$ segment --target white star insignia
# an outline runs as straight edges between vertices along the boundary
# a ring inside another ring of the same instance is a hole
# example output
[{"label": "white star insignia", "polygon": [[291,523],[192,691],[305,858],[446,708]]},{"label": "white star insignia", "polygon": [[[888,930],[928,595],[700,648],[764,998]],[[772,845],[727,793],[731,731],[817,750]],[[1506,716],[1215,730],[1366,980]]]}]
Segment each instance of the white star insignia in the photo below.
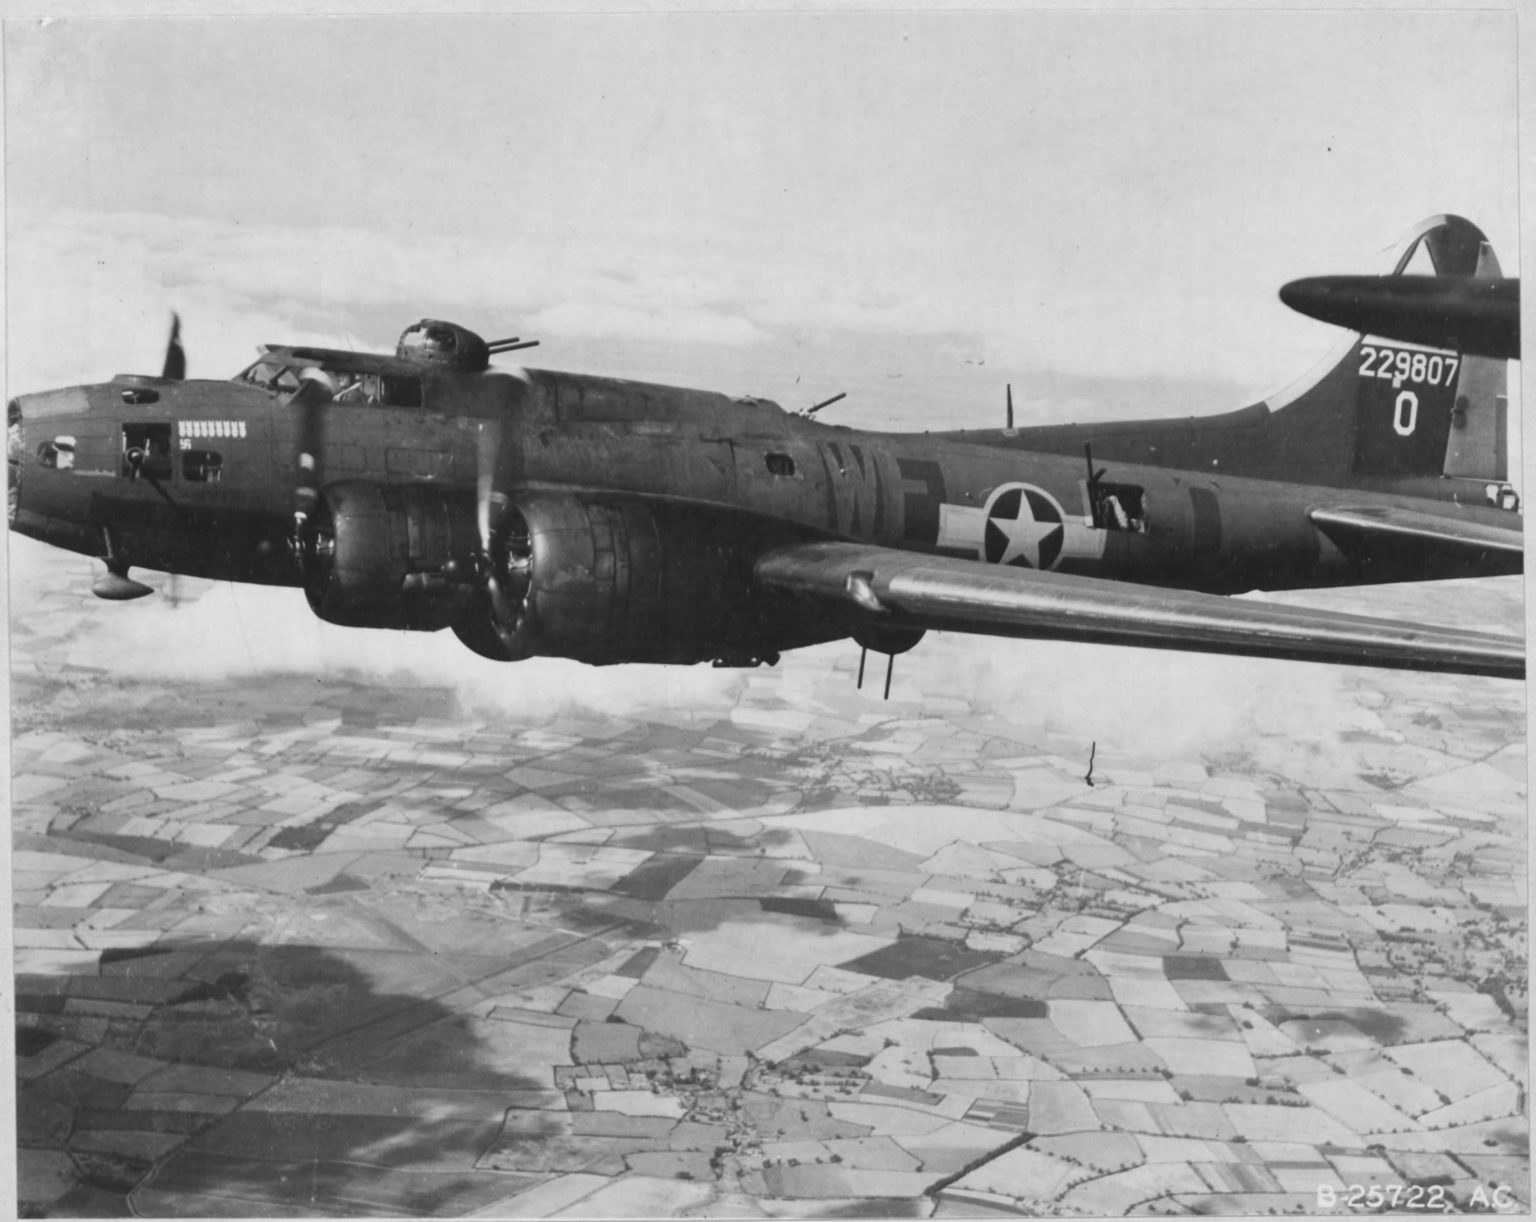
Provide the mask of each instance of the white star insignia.
[{"label": "white star insignia", "polygon": [[1007,535],[1007,545],[997,562],[1001,564],[1011,564],[1021,558],[1031,567],[1042,568],[1042,544],[1063,529],[1061,522],[1041,522],[1031,516],[1027,499],[1020,496],[1019,517],[1013,519],[994,517],[989,520]]}]

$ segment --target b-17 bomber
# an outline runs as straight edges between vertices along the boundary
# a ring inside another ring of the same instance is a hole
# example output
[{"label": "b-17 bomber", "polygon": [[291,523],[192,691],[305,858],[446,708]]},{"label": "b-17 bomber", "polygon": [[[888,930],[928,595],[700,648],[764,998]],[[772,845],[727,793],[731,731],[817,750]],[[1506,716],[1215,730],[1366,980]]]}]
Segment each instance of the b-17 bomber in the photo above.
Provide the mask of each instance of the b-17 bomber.
[{"label": "b-17 bomber", "polygon": [[[452,631],[475,653],[502,662],[552,655],[590,663],[773,664],[785,650],[843,638],[892,657],[943,630],[1521,678],[1525,645],[1515,637],[1227,597],[1257,591],[1498,575],[1521,572],[1523,529],[1508,469],[1506,361],[1473,352],[1357,333],[1337,360],[1282,395],[1215,417],[1014,427],[1011,394],[1005,428],[900,434],[842,427],[759,398],[493,363],[529,343],[487,340],[454,323],[426,319],[404,331],[392,356],[277,344],[229,381],[189,379],[175,329],[161,372],[17,397],[8,406],[11,529],[106,564],[93,591],[110,600],[150,594],[132,567],[227,581],[299,587],[320,619],[364,630]],[[1407,237],[1395,273],[1426,262],[1447,286],[1499,278],[1498,264],[1481,231],[1461,217],[1435,216]]]}]

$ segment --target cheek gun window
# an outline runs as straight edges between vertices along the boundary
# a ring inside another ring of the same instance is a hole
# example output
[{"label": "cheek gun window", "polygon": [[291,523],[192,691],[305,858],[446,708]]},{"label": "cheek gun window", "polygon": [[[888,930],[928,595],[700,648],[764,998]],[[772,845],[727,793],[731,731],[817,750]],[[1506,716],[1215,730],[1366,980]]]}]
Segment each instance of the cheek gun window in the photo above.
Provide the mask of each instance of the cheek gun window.
[{"label": "cheek gun window", "polygon": [[167,423],[123,424],[122,473],[133,482],[142,477],[153,480],[170,478],[172,473],[171,444],[171,426]]}]

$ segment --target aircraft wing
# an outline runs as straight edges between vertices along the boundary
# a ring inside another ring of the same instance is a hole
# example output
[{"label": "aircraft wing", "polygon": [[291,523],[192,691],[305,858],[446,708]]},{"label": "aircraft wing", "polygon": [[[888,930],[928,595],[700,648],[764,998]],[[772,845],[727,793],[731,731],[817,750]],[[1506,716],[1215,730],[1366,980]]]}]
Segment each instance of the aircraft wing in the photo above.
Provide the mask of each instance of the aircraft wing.
[{"label": "aircraft wing", "polygon": [[1343,548],[1355,540],[1386,539],[1426,541],[1474,552],[1494,552],[1523,557],[1523,529],[1467,521],[1390,506],[1318,507],[1307,515],[1320,529]]},{"label": "aircraft wing", "polygon": [[856,611],[873,627],[962,631],[1014,637],[1055,639],[1514,678],[1524,677],[1524,641],[1519,638],[1204,594],[909,552],[858,543],[827,542],[790,545],[767,552],[755,564],[755,578],[761,585]]}]

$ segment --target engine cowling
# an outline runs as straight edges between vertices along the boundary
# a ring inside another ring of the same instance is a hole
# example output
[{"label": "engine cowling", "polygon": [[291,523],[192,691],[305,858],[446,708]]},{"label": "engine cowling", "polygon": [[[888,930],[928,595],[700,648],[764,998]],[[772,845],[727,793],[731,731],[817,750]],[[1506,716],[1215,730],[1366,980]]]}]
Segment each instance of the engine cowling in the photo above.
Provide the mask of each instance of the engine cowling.
[{"label": "engine cowling", "polygon": [[751,595],[751,562],[783,527],[724,510],[696,508],[636,498],[530,495],[511,502],[497,527],[491,557],[499,598],[484,597],[454,630],[472,650],[496,660],[516,660],[538,655],[567,657],[597,664],[625,662],[753,664],[776,660],[779,650],[843,635],[787,622]]},{"label": "engine cowling", "polygon": [[347,480],[325,488],[306,536],[302,541],[305,591],[312,610],[323,619],[343,626],[434,631],[459,623],[476,601],[475,557],[479,549],[472,495],[418,485],[396,485]]}]

